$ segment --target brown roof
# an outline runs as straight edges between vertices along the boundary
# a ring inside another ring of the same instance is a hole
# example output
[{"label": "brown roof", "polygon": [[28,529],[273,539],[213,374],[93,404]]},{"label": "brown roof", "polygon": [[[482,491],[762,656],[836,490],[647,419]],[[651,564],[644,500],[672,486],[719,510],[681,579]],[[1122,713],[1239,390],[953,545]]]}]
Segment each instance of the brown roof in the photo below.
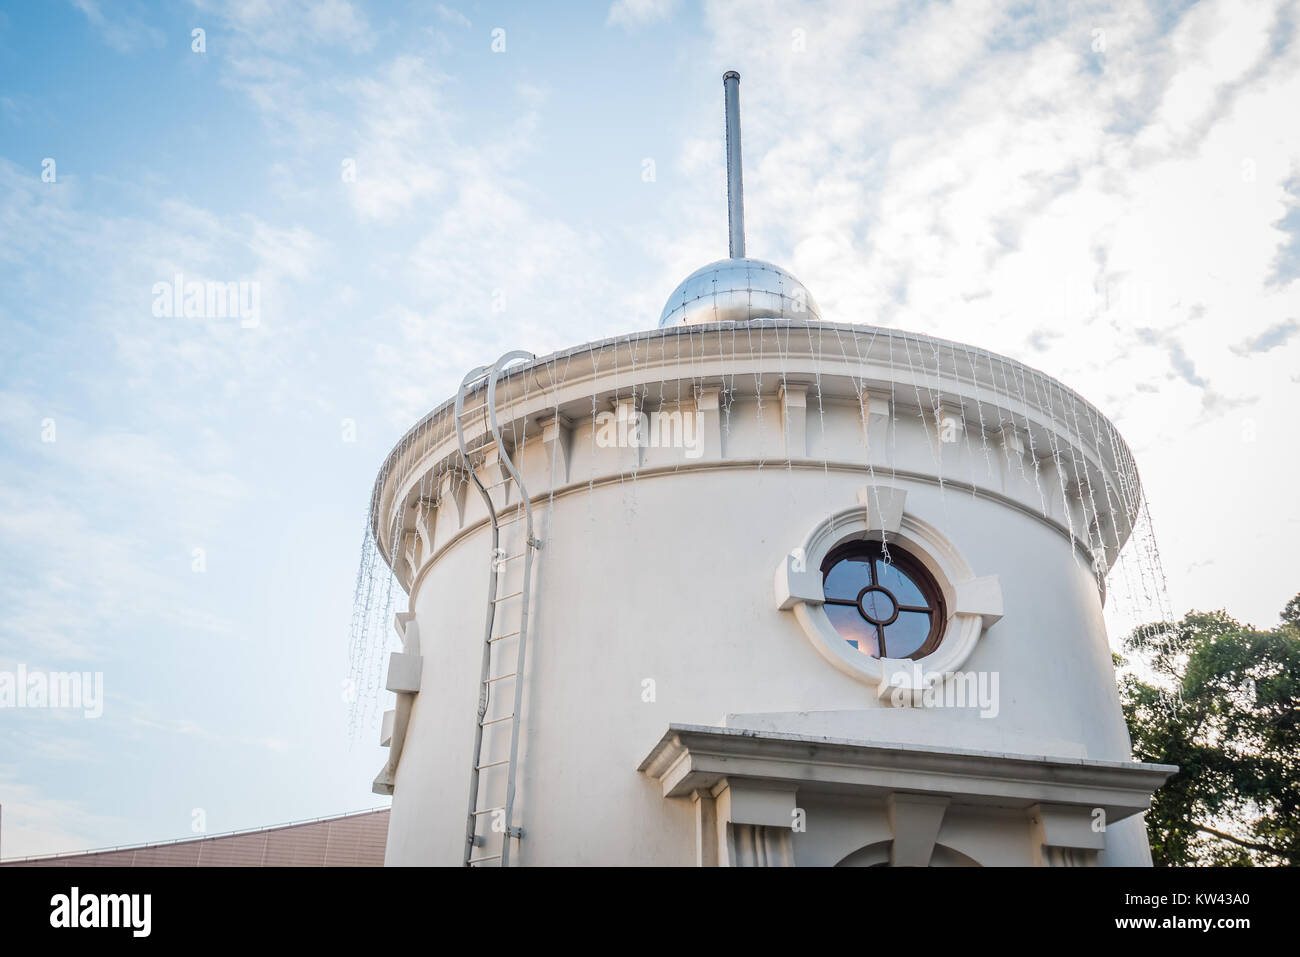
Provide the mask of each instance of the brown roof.
[{"label": "brown roof", "polygon": [[210,867],[221,866],[383,866],[390,809],[382,808],[309,821],[292,823],[194,839],[3,861],[0,866],[95,866],[118,867],[160,866]]}]

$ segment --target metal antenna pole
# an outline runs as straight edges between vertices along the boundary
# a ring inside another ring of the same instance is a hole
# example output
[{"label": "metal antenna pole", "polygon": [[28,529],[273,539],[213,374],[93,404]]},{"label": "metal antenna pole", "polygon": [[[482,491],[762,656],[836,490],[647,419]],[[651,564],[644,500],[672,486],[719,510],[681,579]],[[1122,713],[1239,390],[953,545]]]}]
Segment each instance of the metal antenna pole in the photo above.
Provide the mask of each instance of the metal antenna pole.
[{"label": "metal antenna pole", "polygon": [[729,235],[729,254],[732,259],[745,258],[742,169],[739,106],[739,72],[729,70],[723,77],[724,85]]}]

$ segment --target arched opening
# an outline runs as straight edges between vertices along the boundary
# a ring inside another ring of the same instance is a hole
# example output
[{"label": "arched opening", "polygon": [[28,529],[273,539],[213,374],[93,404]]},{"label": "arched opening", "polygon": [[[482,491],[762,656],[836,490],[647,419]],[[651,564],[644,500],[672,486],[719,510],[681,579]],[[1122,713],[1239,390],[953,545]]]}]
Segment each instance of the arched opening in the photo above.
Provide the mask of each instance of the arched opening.
[{"label": "arched opening", "polygon": [[[850,853],[833,866],[839,867],[889,867],[893,840],[886,840],[866,845]],[[935,844],[928,867],[977,867],[982,866],[973,858],[946,845]]]}]

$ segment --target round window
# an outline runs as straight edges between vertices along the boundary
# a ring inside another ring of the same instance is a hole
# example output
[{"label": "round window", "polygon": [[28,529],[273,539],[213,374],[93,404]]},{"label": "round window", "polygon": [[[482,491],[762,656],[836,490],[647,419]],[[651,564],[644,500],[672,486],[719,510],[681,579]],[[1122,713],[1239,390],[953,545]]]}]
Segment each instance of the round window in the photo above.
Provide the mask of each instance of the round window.
[{"label": "round window", "polygon": [[822,565],[825,611],[838,634],[860,652],[875,658],[918,659],[931,653],[939,645],[945,620],[942,595],[934,580],[921,563],[896,546],[887,547],[881,542],[860,540],[841,545],[829,553]]}]

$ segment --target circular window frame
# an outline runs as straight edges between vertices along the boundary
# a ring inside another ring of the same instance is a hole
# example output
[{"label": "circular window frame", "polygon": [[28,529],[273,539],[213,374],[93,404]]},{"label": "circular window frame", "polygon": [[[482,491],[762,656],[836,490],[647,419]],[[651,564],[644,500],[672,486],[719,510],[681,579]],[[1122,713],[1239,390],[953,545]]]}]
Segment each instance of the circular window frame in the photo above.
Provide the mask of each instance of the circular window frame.
[{"label": "circular window frame", "polygon": [[[883,538],[855,538],[841,543],[828,551],[820,566],[824,586],[831,570],[843,561],[864,560],[870,564],[885,559],[907,577],[926,600],[926,607],[904,605],[888,587],[879,583],[873,566],[871,573],[871,582],[860,590],[855,601],[825,597],[824,603],[857,608],[862,619],[876,629],[879,646],[888,649],[888,627],[896,621],[900,612],[924,610],[930,617],[930,627],[926,637],[916,651],[897,660],[919,660],[933,653],[942,641],[948,620],[942,589],[923,563],[895,542],[893,547]],[[874,591],[884,592],[894,608],[889,620],[879,620],[868,614],[862,604],[864,594]],[[882,549],[870,548],[877,543],[883,545]]]},{"label": "circular window frame", "polygon": [[[878,697],[887,701],[894,689],[921,692],[941,678],[959,670],[967,662],[984,630],[1002,618],[1002,595],[997,575],[976,577],[967,561],[949,539],[906,507],[906,490],[887,486],[869,486],[858,491],[859,505],[830,514],[811,530],[802,542],[791,548],[776,569],[775,592],[777,608],[791,611],[802,630],[818,652],[839,671],[876,688]],[[878,658],[858,652],[834,627],[825,610],[822,564],[837,548],[862,541],[881,541],[904,552],[928,574],[942,598],[943,616],[939,638],[932,649],[921,658]]]}]

